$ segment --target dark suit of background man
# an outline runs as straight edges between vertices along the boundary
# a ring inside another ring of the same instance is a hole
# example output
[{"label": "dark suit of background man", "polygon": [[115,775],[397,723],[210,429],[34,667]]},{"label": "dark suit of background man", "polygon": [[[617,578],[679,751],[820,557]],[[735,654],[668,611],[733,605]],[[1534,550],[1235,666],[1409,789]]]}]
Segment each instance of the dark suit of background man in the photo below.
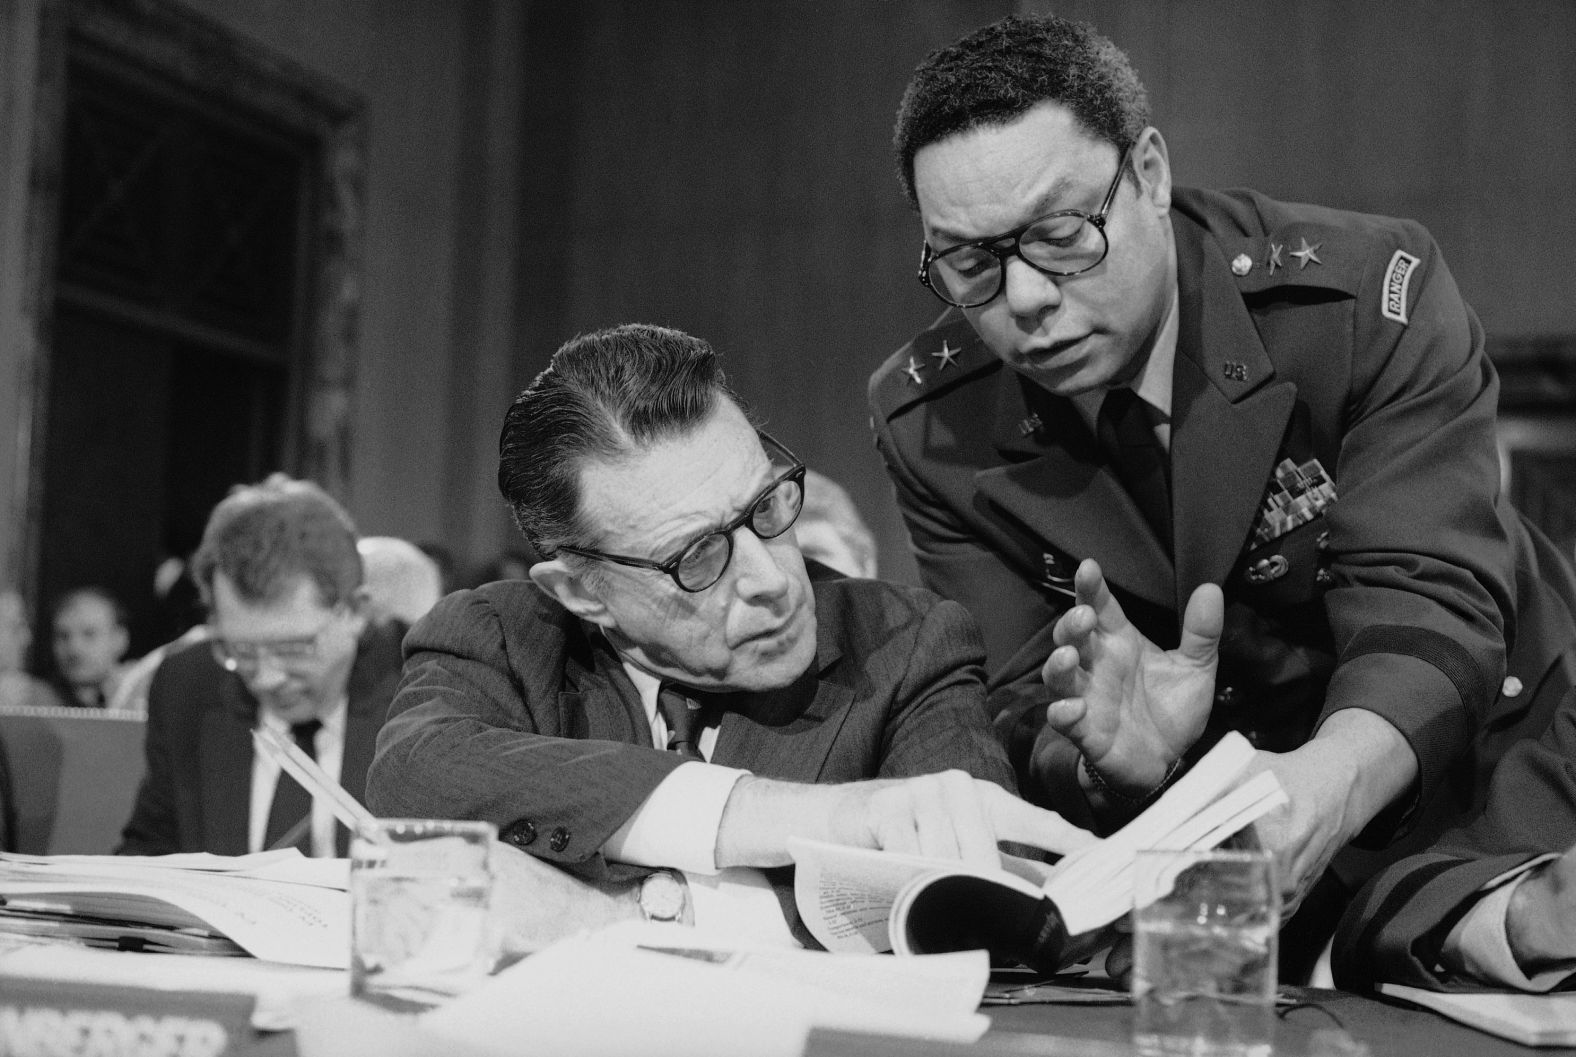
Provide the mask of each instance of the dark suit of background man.
[{"label": "dark suit of background man", "polygon": [[[1452,778],[1491,712],[1509,724],[1549,708],[1569,681],[1569,574],[1558,555],[1501,500],[1494,432],[1497,386],[1479,328],[1428,233],[1412,222],[1277,202],[1250,191],[1216,192],[1173,187],[1166,145],[1127,57],[1089,27],[1052,18],[1008,17],[930,56],[916,71],[900,108],[894,147],[925,237],[923,280],[952,309],[884,364],[871,381],[874,426],[927,586],[966,605],[982,623],[996,721],[1010,734],[1026,795],[1085,825],[1109,828],[1134,812],[1181,763],[1229,727],[1247,731],[1290,795],[1290,807],[1260,826],[1294,899],[1354,837],[1382,844],[1453,797],[1482,798]],[[1549,596],[1539,570],[1564,585],[1564,597]]]},{"label": "dark suit of background man", "polygon": [[683,921],[689,908],[646,898],[657,878],[673,885],[676,867],[697,877],[730,867],[784,867],[790,836],[993,862],[999,840],[1018,840],[1061,851],[1088,837],[1012,796],[1013,774],[986,718],[978,634],[963,608],[917,590],[807,570],[791,528],[803,504],[803,464],[751,425],[706,342],[675,331],[633,324],[573,339],[513,404],[502,429],[499,482],[525,535],[544,559],[530,568],[531,582],[503,581],[448,596],[409,633],[404,679],[381,735],[368,786],[369,805],[378,813],[480,818],[498,823],[504,841],[590,882],[638,888],[646,916]]},{"label": "dark suit of background man", "polygon": [[362,798],[377,731],[398,683],[402,626],[369,621],[355,527],[346,512],[317,485],[276,474],[257,486],[238,487],[214,508],[192,566],[209,611],[210,638],[172,652],[160,665],[150,686],[146,742],[147,770],[119,850],[127,855],[197,851],[237,855],[287,842],[315,855],[347,854],[348,834],[324,807],[313,808],[303,788],[254,751],[251,730],[264,725],[292,737],[355,797]]}]

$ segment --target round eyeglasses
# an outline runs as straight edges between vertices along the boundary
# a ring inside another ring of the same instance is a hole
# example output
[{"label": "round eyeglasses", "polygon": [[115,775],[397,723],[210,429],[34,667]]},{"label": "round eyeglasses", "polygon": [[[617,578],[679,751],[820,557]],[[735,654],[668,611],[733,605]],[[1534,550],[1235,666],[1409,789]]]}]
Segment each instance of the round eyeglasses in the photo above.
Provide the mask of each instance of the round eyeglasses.
[{"label": "round eyeglasses", "polygon": [[762,540],[774,539],[788,531],[796,521],[804,505],[804,483],[807,467],[782,445],[761,432],[760,438],[794,465],[766,486],[736,518],[688,543],[673,558],[662,562],[570,546],[559,546],[558,551],[621,565],[658,571],[671,577],[680,589],[693,594],[704,591],[719,581],[726,571],[733,555],[735,533],[745,526]]},{"label": "round eyeglasses", "polygon": [[917,279],[946,304],[964,308],[979,307],[995,299],[1005,287],[1007,261],[1015,255],[1043,274],[1055,277],[1073,276],[1091,270],[1102,262],[1110,249],[1104,225],[1129,162],[1129,153],[1124,149],[1111,184],[1097,213],[1091,214],[1076,210],[1063,210],[1041,216],[1020,227],[1001,234],[956,245],[937,253],[925,242]]}]

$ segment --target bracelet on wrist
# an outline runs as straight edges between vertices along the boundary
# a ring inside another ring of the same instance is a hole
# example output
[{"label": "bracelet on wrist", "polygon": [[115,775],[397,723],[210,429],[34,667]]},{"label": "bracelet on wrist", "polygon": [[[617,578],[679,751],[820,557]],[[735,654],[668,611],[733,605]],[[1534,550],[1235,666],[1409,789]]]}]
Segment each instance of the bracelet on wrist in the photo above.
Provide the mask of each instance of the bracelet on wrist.
[{"label": "bracelet on wrist", "polygon": [[1171,783],[1180,770],[1183,761],[1180,757],[1173,761],[1160,781],[1154,788],[1141,796],[1135,797],[1121,792],[1091,763],[1087,757],[1080,754],[1080,764],[1089,778],[1091,786],[1114,805],[1136,811],[1148,805]]}]

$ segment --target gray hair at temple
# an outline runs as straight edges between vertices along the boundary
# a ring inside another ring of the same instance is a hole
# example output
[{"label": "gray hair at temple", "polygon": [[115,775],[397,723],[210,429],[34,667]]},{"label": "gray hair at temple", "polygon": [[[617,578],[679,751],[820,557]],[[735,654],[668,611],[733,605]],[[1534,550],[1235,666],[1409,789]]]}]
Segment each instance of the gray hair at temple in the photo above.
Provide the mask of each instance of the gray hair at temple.
[{"label": "gray hair at temple", "polygon": [[1125,150],[1151,122],[1148,95],[1124,52],[1089,25],[1052,16],[1011,16],[990,24],[929,55],[914,71],[898,110],[893,141],[901,180],[910,203],[917,205],[914,184],[914,156],[923,147],[979,126],[1008,124],[1045,101],[1065,105],[1087,132]]},{"label": "gray hair at temple", "polygon": [[581,522],[580,475],[587,460],[618,460],[665,439],[685,435],[708,420],[721,397],[749,412],[728,386],[716,352],[706,341],[673,329],[645,324],[629,324],[577,336],[557,350],[547,368],[512,401],[500,434],[498,484],[523,535],[546,557],[565,545],[595,546],[597,529]]},{"label": "gray hair at temple", "polygon": [[326,607],[350,601],[363,584],[364,570],[357,548],[357,530],[348,513],[318,485],[277,472],[258,484],[237,486],[213,509],[192,563],[192,571],[206,604],[211,606],[214,576],[222,570],[242,599],[252,603],[278,601],[294,577],[304,574],[313,580]]}]

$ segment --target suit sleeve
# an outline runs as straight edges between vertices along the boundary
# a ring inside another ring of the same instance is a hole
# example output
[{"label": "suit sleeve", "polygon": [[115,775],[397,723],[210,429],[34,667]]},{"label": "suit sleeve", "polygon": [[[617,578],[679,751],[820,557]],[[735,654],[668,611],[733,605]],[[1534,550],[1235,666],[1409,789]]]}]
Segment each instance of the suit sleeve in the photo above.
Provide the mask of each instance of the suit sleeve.
[{"label": "suit sleeve", "polygon": [[1462,300],[1439,252],[1422,228],[1404,223],[1398,242],[1417,252],[1416,294],[1404,325],[1384,317],[1377,299],[1394,267],[1390,244],[1373,257],[1355,306],[1351,384],[1336,479],[1341,495],[1328,514],[1333,584],[1324,599],[1338,660],[1320,717],[1354,706],[1375,712],[1394,724],[1412,746],[1420,766],[1419,801],[1432,796],[1449,764],[1467,745],[1495,696],[1505,668],[1507,627],[1514,611],[1514,554],[1498,507],[1499,473],[1495,433],[1497,382],[1483,347],[1482,328]]},{"label": "suit sleeve", "polygon": [[[614,741],[563,738],[557,686],[548,687],[540,663],[526,678],[517,669],[514,659],[529,660],[530,643],[517,655],[506,644],[501,612],[484,596],[470,591],[447,598],[407,634],[404,675],[379,738],[367,785],[368,805],[377,815],[468,818],[495,822],[504,837],[531,854],[591,879],[621,880],[649,871],[607,864],[600,850],[603,845],[682,759],[678,755]],[[544,640],[542,653],[552,654],[553,644]]]},{"label": "suit sleeve", "polygon": [[[940,600],[922,611],[908,649],[907,665],[894,689],[877,778],[904,777],[957,768],[1016,793],[1016,782],[1003,749],[990,728],[983,705],[983,650],[974,621],[958,603]],[[866,659],[867,667],[881,664],[879,656]]]},{"label": "suit sleeve", "polygon": [[183,852],[176,799],[176,778],[172,750],[175,737],[193,737],[192,731],[179,731],[173,710],[182,697],[171,685],[173,676],[168,664],[161,663],[153,675],[149,689],[144,751],[146,768],[130,816],[123,829],[121,843],[115,853],[125,855],[160,855]]},{"label": "suit sleeve", "polygon": [[1347,910],[1336,933],[1332,959],[1337,984],[1344,989],[1365,990],[1385,981],[1441,990],[1464,986],[1439,973],[1440,951],[1451,929],[1472,907],[1484,886],[1501,874],[1545,853],[1564,853],[1576,839],[1576,691],[1563,698],[1551,724],[1538,739],[1519,742],[1505,755],[1493,774],[1484,813],[1465,826],[1446,834],[1433,848],[1399,861],[1373,877]]}]

